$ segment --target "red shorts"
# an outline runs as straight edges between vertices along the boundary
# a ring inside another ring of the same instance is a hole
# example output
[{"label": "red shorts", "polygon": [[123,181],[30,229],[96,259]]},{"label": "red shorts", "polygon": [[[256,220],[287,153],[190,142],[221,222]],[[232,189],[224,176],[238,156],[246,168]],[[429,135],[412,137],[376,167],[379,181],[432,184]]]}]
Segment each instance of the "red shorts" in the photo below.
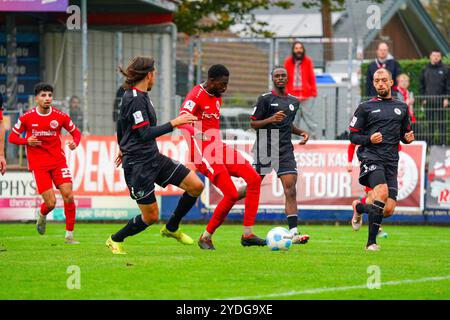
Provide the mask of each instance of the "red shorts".
[{"label": "red shorts", "polygon": [[72,177],[69,169],[66,165],[62,165],[57,167],[48,169],[35,169],[31,172],[33,173],[38,193],[41,194],[46,191],[53,188],[53,183],[57,187],[65,183],[72,183]]},{"label": "red shorts", "polygon": [[235,176],[239,176],[239,172],[240,168],[244,165],[250,165],[250,163],[244,158],[240,152],[228,146],[224,145],[222,149],[223,153],[223,157],[219,156],[215,158],[209,157],[201,157],[201,163],[195,164],[196,168],[204,175],[212,181],[213,181],[217,174],[223,171],[228,171],[230,175]]}]

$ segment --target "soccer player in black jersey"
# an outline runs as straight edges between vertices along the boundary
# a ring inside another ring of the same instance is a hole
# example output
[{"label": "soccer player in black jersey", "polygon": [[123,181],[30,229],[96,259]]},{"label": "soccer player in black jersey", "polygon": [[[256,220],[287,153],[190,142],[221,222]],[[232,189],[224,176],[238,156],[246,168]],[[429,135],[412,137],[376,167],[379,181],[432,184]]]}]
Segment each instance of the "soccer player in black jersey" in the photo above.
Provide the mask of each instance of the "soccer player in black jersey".
[{"label": "soccer player in black jersey", "polygon": [[136,201],[142,213],[132,219],[120,230],[109,238],[106,243],[114,254],[125,254],[122,244],[125,238],[139,233],[158,220],[159,213],[155,195],[155,183],[163,187],[172,184],[185,190],[173,214],[167,223],[160,231],[163,236],[172,237],[184,244],[193,244],[193,240],[187,235],[180,231],[179,224],[181,220],[193,206],[203,190],[203,184],[197,175],[181,164],[159,153],[156,138],[172,131],[176,127],[193,122],[198,119],[190,114],[184,114],[158,127],[156,113],[147,93],[154,85],[156,69],[154,59],[147,57],[135,57],[125,71],[120,69],[126,79],[124,84],[125,92],[122,98],[120,113],[117,123],[117,135],[120,152],[115,162],[118,167],[122,163],[126,182],[132,199]]},{"label": "soccer player in black jersey", "polygon": [[414,134],[411,129],[410,118],[407,105],[400,101],[391,98],[391,89],[393,85],[392,74],[387,70],[382,68],[375,71],[373,83],[378,93],[377,97],[360,104],[356,110],[350,124],[350,142],[360,145],[357,152],[358,158],[361,162],[359,183],[373,189],[371,199],[367,199],[366,204],[360,203],[356,204],[352,223],[360,221],[364,212],[368,213],[369,217],[367,250],[377,251],[381,248],[376,244],[376,237],[383,218],[391,216],[395,209],[398,190],[397,176],[399,155],[399,141],[408,144],[414,141]]},{"label": "soccer player in black jersey", "polygon": [[298,211],[296,195],[297,171],[297,164],[295,160],[294,151],[291,139],[292,133],[303,138],[299,144],[304,145],[308,140],[309,136],[307,132],[295,127],[293,122],[300,106],[299,100],[293,96],[286,93],[287,75],[286,69],[282,66],[275,66],[272,70],[273,91],[261,95],[258,99],[251,118],[251,127],[257,131],[257,136],[253,151],[255,156],[255,161],[254,165],[257,172],[263,177],[268,174],[274,169],[281,181],[286,199],[285,206],[285,211],[287,218],[290,231],[293,237],[293,243],[307,243],[309,235],[300,235],[298,229]]}]

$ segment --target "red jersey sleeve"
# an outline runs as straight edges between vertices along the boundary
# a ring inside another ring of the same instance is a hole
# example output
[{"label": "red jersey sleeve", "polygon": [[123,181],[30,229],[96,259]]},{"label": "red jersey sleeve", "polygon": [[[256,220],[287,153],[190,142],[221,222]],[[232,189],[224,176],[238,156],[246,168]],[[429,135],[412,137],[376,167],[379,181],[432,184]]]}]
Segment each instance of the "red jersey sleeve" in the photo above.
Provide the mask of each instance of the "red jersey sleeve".
[{"label": "red jersey sleeve", "polygon": [[12,129],[12,131],[19,135],[21,135],[26,129],[26,120],[24,116],[25,115],[21,115],[17,121],[17,122]]},{"label": "red jersey sleeve", "polygon": [[187,113],[194,114],[200,108],[201,102],[201,90],[198,85],[189,92],[184,101],[180,109],[179,115],[180,114]]},{"label": "red jersey sleeve", "polygon": [[64,114],[64,117],[62,125],[69,133],[72,133],[76,128],[75,124],[73,122],[67,114]]},{"label": "red jersey sleeve", "polygon": [[183,103],[179,114],[187,113],[194,114],[196,110],[198,107],[198,101],[196,101],[192,98],[193,99],[189,99],[187,98]]},{"label": "red jersey sleeve", "polygon": [[356,145],[352,143],[350,143],[348,147],[348,161],[350,164],[353,160],[354,155],[355,151]]}]

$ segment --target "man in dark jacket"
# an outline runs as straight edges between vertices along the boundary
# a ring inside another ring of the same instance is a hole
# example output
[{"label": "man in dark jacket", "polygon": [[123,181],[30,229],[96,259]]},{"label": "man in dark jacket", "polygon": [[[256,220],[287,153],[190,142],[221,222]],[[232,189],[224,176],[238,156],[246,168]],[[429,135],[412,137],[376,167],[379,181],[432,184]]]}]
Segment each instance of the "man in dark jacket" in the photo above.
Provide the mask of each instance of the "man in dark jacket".
[{"label": "man in dark jacket", "polygon": [[[367,73],[366,82],[366,96],[371,97],[377,97],[377,92],[373,84],[373,76],[376,71],[381,68],[387,69],[391,72],[394,83],[395,88],[397,84],[396,82],[397,76],[401,74],[401,69],[399,63],[390,55],[389,50],[389,46],[384,42],[380,42],[377,47],[375,60],[369,64]],[[394,97],[396,94],[394,91],[393,93]]]},{"label": "man in dark jacket", "polygon": [[421,96],[427,96],[422,100],[422,104],[425,109],[425,114],[428,125],[428,143],[441,145],[445,143],[445,117],[445,113],[449,103],[448,99],[450,94],[450,72],[448,67],[442,63],[442,53],[438,50],[433,50],[430,54],[430,63],[422,69],[420,77],[420,86],[419,91]]}]

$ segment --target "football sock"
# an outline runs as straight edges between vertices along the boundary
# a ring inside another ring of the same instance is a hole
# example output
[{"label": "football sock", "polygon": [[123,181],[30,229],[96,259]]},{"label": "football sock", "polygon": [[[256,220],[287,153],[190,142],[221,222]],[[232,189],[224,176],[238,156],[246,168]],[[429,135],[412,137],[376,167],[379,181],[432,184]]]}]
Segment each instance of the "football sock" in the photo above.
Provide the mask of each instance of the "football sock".
[{"label": "football sock", "polygon": [[381,201],[375,200],[369,213],[369,221],[368,230],[369,232],[367,246],[374,244],[376,244],[376,237],[378,233],[383,217],[383,212],[385,204]]},{"label": "football sock", "polygon": [[64,203],[64,212],[66,219],[66,230],[69,231],[73,231],[74,229],[75,220],[76,214],[76,207],[74,202],[70,202],[72,203]]},{"label": "football sock", "polygon": [[211,238],[212,234],[208,233],[210,232],[204,231],[203,236],[202,234],[202,238]]},{"label": "football sock", "polygon": [[145,230],[148,226],[143,220],[141,214],[140,214],[129,220],[127,224],[120,230],[118,232],[111,236],[112,240],[116,242],[123,242],[126,237],[132,236]]},{"label": "football sock", "polygon": [[247,188],[245,201],[244,218],[244,226],[253,226],[256,218],[260,197],[261,183],[262,179],[252,166],[248,162],[239,172],[240,177],[242,177],[247,184]]},{"label": "football sock", "polygon": [[224,221],[229,212],[238,199],[238,193],[234,184],[231,179],[230,175],[227,171],[223,171],[216,176],[213,183],[222,192],[223,196],[222,200],[218,204],[210,220],[207,225],[206,230],[211,236],[215,231]]},{"label": "football sock", "polygon": [[244,226],[244,237],[248,237],[252,235],[253,234],[252,227],[253,226]]},{"label": "football sock", "polygon": [[369,213],[369,212],[371,205],[372,204],[365,204],[359,203],[356,205],[356,209],[357,213],[361,214],[365,213]]},{"label": "football sock", "polygon": [[195,204],[198,197],[194,197],[190,195],[186,192],[184,192],[184,193],[180,199],[176,208],[174,212],[167,223],[166,226],[167,229],[172,232],[176,231],[179,227],[179,224],[184,216],[185,216],[194,205]]},{"label": "football sock", "polygon": [[298,227],[298,215],[296,214],[292,214],[294,215],[288,215],[287,218],[289,229],[291,234],[298,234],[297,225]]},{"label": "football sock", "polygon": [[65,238],[73,238],[73,231],[68,231],[66,230]]},{"label": "football sock", "polygon": [[46,202],[43,202],[40,207],[40,213],[42,216],[46,216],[51,210],[49,210],[45,203]]}]

